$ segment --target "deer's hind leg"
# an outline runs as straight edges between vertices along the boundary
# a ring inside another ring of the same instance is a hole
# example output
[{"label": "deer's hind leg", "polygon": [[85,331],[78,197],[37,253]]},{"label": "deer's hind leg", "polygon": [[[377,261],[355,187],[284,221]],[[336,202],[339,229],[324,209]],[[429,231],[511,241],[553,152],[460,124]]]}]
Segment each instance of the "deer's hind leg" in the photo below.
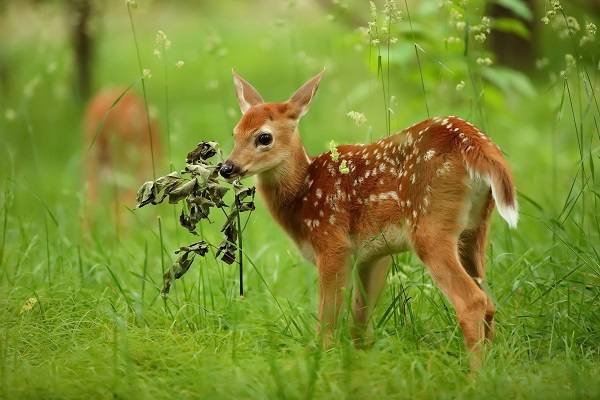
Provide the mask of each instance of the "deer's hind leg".
[{"label": "deer's hind leg", "polygon": [[358,275],[354,286],[353,303],[353,322],[352,335],[358,345],[368,344],[369,338],[368,325],[374,308],[385,285],[385,281],[390,267],[391,260],[391,256],[384,256],[363,262],[358,265]]},{"label": "deer's hind leg", "polygon": [[423,212],[412,223],[412,243],[417,254],[426,266],[435,282],[444,293],[455,308],[458,321],[461,326],[466,346],[471,354],[471,364],[472,370],[478,368],[481,362],[481,345],[485,334],[484,323],[488,299],[485,293],[468,273],[466,267],[462,265],[459,253],[459,236],[466,226],[465,221],[465,205],[469,206],[468,189],[464,184],[462,175],[457,174],[452,178],[448,177],[442,181],[434,182],[431,192],[433,193],[429,209]]},{"label": "deer's hind leg", "polygon": [[435,282],[445,294],[455,308],[457,317],[462,330],[467,349],[472,352],[471,365],[475,368],[479,367],[481,356],[481,343],[484,337],[484,320],[487,304],[487,296],[467,273],[460,263],[458,255],[456,238],[448,234],[448,236],[435,238],[431,237],[420,237],[415,240],[415,245],[417,253],[426,266]]},{"label": "deer's hind leg", "polygon": [[[494,205],[491,193],[489,193],[486,202],[481,210],[477,210],[475,225],[462,231],[459,238],[459,253],[461,262],[466,271],[476,282],[481,287],[485,277],[485,253],[489,227],[489,222]],[[490,296],[486,292],[487,300],[485,318],[485,338],[492,341],[494,333],[494,317],[496,310],[493,302]]]}]

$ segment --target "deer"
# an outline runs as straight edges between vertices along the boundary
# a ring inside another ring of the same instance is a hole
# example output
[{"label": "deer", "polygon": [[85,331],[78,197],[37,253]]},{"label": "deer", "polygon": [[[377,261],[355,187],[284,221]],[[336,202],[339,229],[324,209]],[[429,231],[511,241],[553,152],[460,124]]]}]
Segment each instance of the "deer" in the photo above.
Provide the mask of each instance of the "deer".
[{"label": "deer", "polygon": [[370,316],[384,287],[393,254],[412,250],[423,263],[434,281],[454,307],[473,371],[480,367],[485,344],[493,339],[495,306],[483,285],[485,274],[485,252],[491,215],[495,206],[511,228],[515,228],[518,220],[518,204],[511,170],[499,147],[472,124],[456,116],[429,118],[374,143],[340,145],[335,150],[311,157],[303,146],[299,129],[299,121],[308,111],[324,71],[307,81],[285,102],[267,103],[251,84],[232,70],[235,92],[243,116],[233,130],[234,141],[233,149],[218,171],[227,180],[247,178],[256,174],[258,190],[272,216],[292,239],[306,259],[317,265],[319,286],[318,329],[326,346],[330,346],[341,309],[353,259],[358,270],[352,301],[353,336],[358,340],[366,335]]},{"label": "deer", "polygon": [[101,91],[92,98],[85,109],[83,122],[84,134],[84,182],[86,189],[84,227],[89,228],[93,219],[94,210],[99,206],[101,196],[110,194],[113,213],[118,228],[122,219],[120,205],[134,203],[135,195],[133,179],[145,176],[154,170],[154,163],[160,157],[160,136],[156,119],[147,116],[144,100],[134,93],[122,88],[109,88]]}]

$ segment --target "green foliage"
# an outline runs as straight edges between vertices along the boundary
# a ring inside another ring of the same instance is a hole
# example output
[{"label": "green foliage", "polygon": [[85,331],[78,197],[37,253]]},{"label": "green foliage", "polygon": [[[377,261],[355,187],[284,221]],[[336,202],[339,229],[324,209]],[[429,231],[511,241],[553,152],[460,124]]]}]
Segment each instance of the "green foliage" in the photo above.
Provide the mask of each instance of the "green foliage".
[{"label": "green foliage", "polygon": [[533,20],[533,15],[532,10],[528,7],[527,3],[521,0],[495,0],[494,2],[510,10],[517,16],[522,18],[526,20]]},{"label": "green foliage", "polygon": [[481,75],[491,83],[503,91],[505,95],[518,94],[527,98],[532,98],[536,96],[536,90],[526,75],[518,71],[507,68],[499,67],[493,68],[481,68]]},{"label": "green foliage", "polygon": [[[481,374],[473,380],[467,376],[467,359],[453,311],[414,255],[397,256],[372,324],[375,345],[369,349],[355,349],[349,336],[350,317],[346,312],[333,351],[321,351],[316,338],[317,273],[298,253],[259,200],[250,220],[243,221],[247,292],[243,300],[237,293],[238,272],[214,256],[217,250],[197,242],[172,255],[171,250],[198,238],[180,228],[180,208],[165,201],[183,172],[147,186],[141,197],[147,203],[163,201],[162,206],[132,210],[119,228],[109,207],[97,207],[102,222],[87,232],[79,226],[85,189],[80,176],[89,144],[81,138],[82,105],[70,92],[74,68],[61,2],[11,2],[1,24],[0,53],[9,66],[10,78],[0,97],[0,398],[437,398],[600,398],[600,254],[600,210],[598,100],[598,45],[590,23],[597,23],[597,17],[566,2],[547,4],[547,26],[534,12],[540,69],[523,74],[498,65],[489,44],[484,1],[414,2],[398,3],[402,16],[375,44],[344,17],[369,21],[371,12],[363,0],[333,2],[343,13],[304,2],[254,2],[250,5],[225,2],[139,2],[133,13],[142,67],[155,72],[145,81],[150,109],[171,132],[161,137],[175,159],[201,140],[217,139],[226,151],[232,147],[231,132],[239,117],[230,74],[233,65],[271,101],[285,99],[305,79],[327,66],[317,97],[299,129],[310,155],[327,151],[329,142],[348,143],[375,140],[429,116],[455,114],[473,121],[501,146],[512,166],[519,192],[521,216],[519,228],[511,232],[496,215],[490,231],[486,283],[498,307],[496,339]],[[97,26],[96,88],[134,83],[139,94],[141,74],[123,1],[107,2]],[[198,223],[196,231],[206,242],[221,243],[226,216],[214,209],[210,224]],[[179,262],[172,279],[184,274],[192,257],[203,254],[161,302],[161,267]],[[172,44],[159,60],[153,54],[157,30],[166,31]],[[521,30],[515,24],[491,20],[488,29]],[[174,169],[166,160],[157,161],[157,177]],[[377,2],[378,27],[386,26],[383,2]],[[195,166],[185,174],[195,174],[202,185],[207,171]],[[520,1],[502,1],[505,5],[524,16]]]}]

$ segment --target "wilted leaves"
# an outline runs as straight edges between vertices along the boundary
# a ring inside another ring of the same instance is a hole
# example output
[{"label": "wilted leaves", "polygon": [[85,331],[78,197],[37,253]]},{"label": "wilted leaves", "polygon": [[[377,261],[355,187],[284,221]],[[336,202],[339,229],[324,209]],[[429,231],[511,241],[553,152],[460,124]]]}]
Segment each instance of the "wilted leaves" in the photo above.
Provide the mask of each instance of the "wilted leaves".
[{"label": "wilted leaves", "polygon": [[218,143],[214,142],[200,142],[196,147],[196,148],[187,154],[186,161],[189,164],[195,164],[203,161],[208,159],[212,157],[217,153]]},{"label": "wilted leaves", "polygon": [[161,291],[161,296],[166,296],[169,292],[173,280],[178,279],[185,274],[191,265],[196,254],[202,256],[203,256],[207,253],[209,248],[207,243],[204,241],[200,241],[188,246],[184,246],[175,252],[177,254],[181,254],[167,272],[163,275],[163,288]]},{"label": "wilted leaves", "polygon": [[145,182],[138,191],[137,196],[137,207],[139,208],[149,204],[159,204],[176,189],[185,184],[185,183],[178,172],[173,172],[165,176],[161,177],[154,181]]},{"label": "wilted leaves", "polygon": [[[211,164],[208,160],[216,155],[218,144],[214,142],[201,142],[186,157],[187,164],[184,170],[166,175],[155,180],[144,183],[138,192],[137,198],[138,208],[151,204],[155,205],[162,203],[167,197],[170,204],[184,202],[179,220],[180,224],[190,232],[197,235],[196,226],[203,219],[208,219],[211,209],[216,207],[222,209],[227,215],[227,219],[221,230],[224,234],[224,238],[217,248],[216,257],[229,264],[235,263],[237,246],[236,242],[241,234],[239,225],[240,219],[238,213],[255,210],[254,203],[255,188],[244,187],[238,180],[232,184],[234,192],[234,202],[228,215],[223,208],[227,206],[223,199],[230,188],[223,185],[218,173],[221,164]],[[174,264],[165,274],[163,278],[164,284],[161,294],[165,295],[169,292],[172,281],[181,277],[190,267],[196,255],[204,256],[208,251],[210,244],[204,241],[200,241],[189,246],[182,247],[175,253],[180,254]]]},{"label": "wilted leaves", "polygon": [[250,187],[252,188],[242,186],[240,182],[236,180],[233,183],[234,192],[235,196],[233,205],[226,221],[221,230],[224,234],[226,238],[220,244],[216,255],[222,259],[225,263],[232,264],[235,260],[235,250],[237,249],[236,242],[240,234],[238,225],[239,219],[239,213],[247,211],[251,211],[255,209],[254,203],[255,187]]}]

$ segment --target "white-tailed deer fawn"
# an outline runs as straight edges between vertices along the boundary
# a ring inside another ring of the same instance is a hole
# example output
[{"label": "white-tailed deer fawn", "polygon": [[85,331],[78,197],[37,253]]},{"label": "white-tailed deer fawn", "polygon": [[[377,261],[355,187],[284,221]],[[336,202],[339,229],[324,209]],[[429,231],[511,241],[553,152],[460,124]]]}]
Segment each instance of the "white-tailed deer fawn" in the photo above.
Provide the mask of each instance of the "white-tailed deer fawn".
[{"label": "white-tailed deer fawn", "polygon": [[[85,183],[87,187],[85,225],[89,225],[93,212],[99,205],[100,194],[110,195],[108,204],[111,204],[118,224],[121,212],[125,210],[125,205],[134,205],[136,180],[140,181],[152,172],[153,157],[157,161],[160,151],[160,141],[158,131],[158,125],[154,119],[150,119],[150,128],[148,124],[144,101],[132,92],[127,92],[119,99],[124,89],[116,88],[102,91],[91,100],[86,109],[84,119],[85,138],[83,152],[85,168]],[[147,133],[151,130],[151,136]]]},{"label": "white-tailed deer fawn", "polygon": [[481,342],[493,335],[494,304],[480,286],[485,275],[484,256],[490,216],[495,203],[501,215],[511,227],[516,226],[518,216],[516,195],[510,170],[499,148],[473,125],[457,117],[433,118],[418,123],[394,135],[371,144],[339,146],[334,154],[328,152],[315,157],[308,156],[298,130],[299,119],[306,113],[319,84],[321,73],[308,81],[287,101],[282,103],[265,103],[255,88],[235,73],[233,77],[237,96],[243,115],[234,130],[235,147],[219,172],[228,179],[257,175],[259,189],[271,213],[296,243],[305,257],[317,264],[320,288],[319,314],[320,328],[326,339],[335,325],[343,300],[343,288],[347,283],[352,256],[357,261],[359,282],[354,290],[353,313],[357,333],[362,334],[384,285],[392,254],[412,248],[426,266],[434,280],[454,305],[467,347],[472,353],[472,367],[479,364]]}]

